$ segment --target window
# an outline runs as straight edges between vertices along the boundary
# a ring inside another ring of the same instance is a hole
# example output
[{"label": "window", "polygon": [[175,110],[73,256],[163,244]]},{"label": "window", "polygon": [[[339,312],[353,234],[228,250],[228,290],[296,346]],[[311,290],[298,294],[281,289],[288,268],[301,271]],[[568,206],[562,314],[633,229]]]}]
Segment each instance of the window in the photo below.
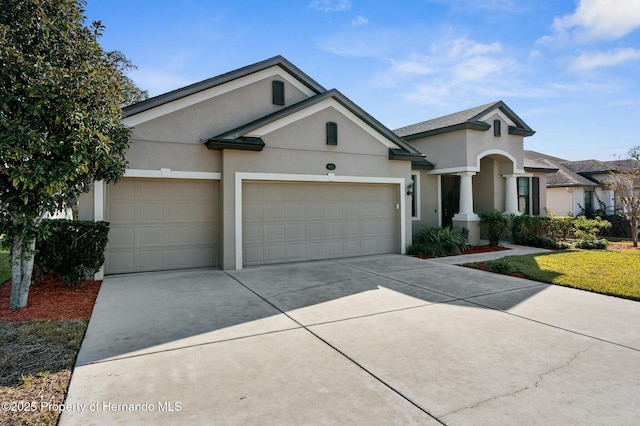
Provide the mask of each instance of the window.
[{"label": "window", "polygon": [[532,186],[531,184],[532,194],[532,215],[540,215],[540,177],[532,177],[531,180]]},{"label": "window", "polygon": [[493,121],[494,136],[496,137],[500,137],[501,135],[501,121],[497,119]]},{"label": "window", "polygon": [[593,213],[593,209],[594,207],[593,203],[594,195],[594,191],[585,189],[584,192],[584,212],[588,215],[592,213]]},{"label": "window", "polygon": [[272,81],[272,103],[275,105],[285,105],[284,87],[284,82],[276,80]]},{"label": "window", "polygon": [[329,145],[337,145],[338,143],[338,136],[337,123],[333,122],[327,122],[326,125],[326,144]]},{"label": "window", "polygon": [[540,215],[540,177],[517,177],[518,195],[518,211],[522,214]]},{"label": "window", "polygon": [[411,175],[410,189],[411,201],[411,216],[415,219],[419,219],[419,200],[418,198],[419,194],[419,190],[418,175]]},{"label": "window", "polygon": [[525,177],[517,177],[518,191],[518,209],[521,214],[530,214],[529,205],[529,178]]}]

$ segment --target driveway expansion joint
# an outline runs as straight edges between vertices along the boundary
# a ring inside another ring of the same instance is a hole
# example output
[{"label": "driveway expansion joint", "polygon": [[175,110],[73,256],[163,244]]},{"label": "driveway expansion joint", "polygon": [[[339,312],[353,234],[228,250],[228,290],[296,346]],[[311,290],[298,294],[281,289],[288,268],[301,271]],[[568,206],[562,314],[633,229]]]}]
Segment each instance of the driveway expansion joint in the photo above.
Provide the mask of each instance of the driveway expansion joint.
[{"label": "driveway expansion joint", "polygon": [[381,384],[422,412],[441,424],[444,424],[436,417],[410,398],[405,395],[368,369],[351,357],[324,339],[309,328],[295,319],[268,300],[247,286],[239,279],[231,274],[227,273],[227,275],[251,292],[287,317],[320,341],[359,368],[368,375],[373,378]]}]

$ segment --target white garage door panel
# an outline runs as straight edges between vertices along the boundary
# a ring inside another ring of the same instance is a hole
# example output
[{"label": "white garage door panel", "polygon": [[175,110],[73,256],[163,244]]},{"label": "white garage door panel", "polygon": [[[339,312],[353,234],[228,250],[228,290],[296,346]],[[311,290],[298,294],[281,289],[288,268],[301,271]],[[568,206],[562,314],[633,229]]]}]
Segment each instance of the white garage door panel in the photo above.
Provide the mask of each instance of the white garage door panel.
[{"label": "white garage door panel", "polygon": [[217,266],[218,220],[217,205],[219,184],[214,181],[190,180],[142,179],[124,178],[119,184],[107,186],[106,220],[110,222],[109,242],[106,249],[105,273],[117,273]]},{"label": "white garage door panel", "polygon": [[399,212],[396,208],[397,185],[370,184],[267,182],[246,182],[243,186],[243,265],[253,265],[376,254],[399,252]]}]

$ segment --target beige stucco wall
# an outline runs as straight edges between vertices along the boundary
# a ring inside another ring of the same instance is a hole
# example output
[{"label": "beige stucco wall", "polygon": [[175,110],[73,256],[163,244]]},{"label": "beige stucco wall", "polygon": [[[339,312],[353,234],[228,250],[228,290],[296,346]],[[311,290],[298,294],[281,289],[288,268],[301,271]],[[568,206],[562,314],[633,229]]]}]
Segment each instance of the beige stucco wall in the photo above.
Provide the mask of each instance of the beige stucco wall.
[{"label": "beige stucco wall", "polygon": [[[221,205],[224,205],[222,238],[223,244],[223,255],[222,264],[224,269],[234,269],[236,261],[236,208],[235,177],[237,172],[268,173],[325,176],[332,172],[335,176],[388,177],[405,179],[405,183],[409,182],[411,173],[411,163],[407,161],[388,160],[388,149],[372,136],[333,108],[328,108],[262,136],[266,146],[262,152],[224,150],[221,157],[222,173]],[[327,146],[325,125],[328,120],[338,123],[338,146]],[[411,241],[411,216],[409,196],[403,193],[406,208],[405,213],[405,238],[408,245]],[[326,167],[327,163],[336,164],[336,169],[330,172]]]},{"label": "beige stucco wall", "polygon": [[301,101],[308,96],[280,76],[273,76],[236,89],[207,100],[135,126],[132,133],[132,139],[137,140],[172,142],[197,144],[204,138],[209,138],[276,111],[285,107],[272,104],[272,90],[271,85],[273,80],[285,81],[285,106]]},{"label": "beige stucco wall", "polygon": [[[418,175],[419,182],[419,197],[418,201],[420,205],[420,215],[419,219],[412,219],[412,234],[414,235],[425,227],[434,227],[439,225],[439,200],[438,196],[439,176],[426,173],[426,171],[415,170],[411,173]],[[407,207],[410,208],[410,204],[411,200],[409,198]]]}]

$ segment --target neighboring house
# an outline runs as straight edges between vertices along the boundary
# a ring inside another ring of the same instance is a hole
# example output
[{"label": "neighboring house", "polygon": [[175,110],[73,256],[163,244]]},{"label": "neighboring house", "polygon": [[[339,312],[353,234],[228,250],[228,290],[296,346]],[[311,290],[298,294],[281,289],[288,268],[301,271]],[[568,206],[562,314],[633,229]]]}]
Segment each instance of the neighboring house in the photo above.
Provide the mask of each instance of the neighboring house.
[{"label": "neighboring house", "polygon": [[548,175],[547,184],[547,209],[557,215],[568,215],[576,216],[601,207],[601,202],[609,214],[614,212],[616,206],[614,192],[606,188],[605,180],[618,166],[618,162],[613,161],[605,162],[594,160],[570,161],[533,151],[525,151],[525,158],[529,161],[543,161],[558,169],[556,173]]},{"label": "neighboring house", "polygon": [[241,269],[245,266],[388,253],[404,253],[415,232],[425,225],[448,225],[469,230],[472,244],[479,238],[477,213],[496,209],[512,213],[525,210],[535,214],[544,213],[547,164],[526,166],[522,138],[534,132],[501,101],[392,132],[335,89],[327,90],[284,58],[279,56],[147,100],[125,108],[124,123],[132,128],[131,145],[127,153],[128,167],[124,178],[114,186],[96,182],[92,191],[79,199],[79,219],[109,220],[111,226],[104,270],[105,274],[215,266],[225,269]]}]

